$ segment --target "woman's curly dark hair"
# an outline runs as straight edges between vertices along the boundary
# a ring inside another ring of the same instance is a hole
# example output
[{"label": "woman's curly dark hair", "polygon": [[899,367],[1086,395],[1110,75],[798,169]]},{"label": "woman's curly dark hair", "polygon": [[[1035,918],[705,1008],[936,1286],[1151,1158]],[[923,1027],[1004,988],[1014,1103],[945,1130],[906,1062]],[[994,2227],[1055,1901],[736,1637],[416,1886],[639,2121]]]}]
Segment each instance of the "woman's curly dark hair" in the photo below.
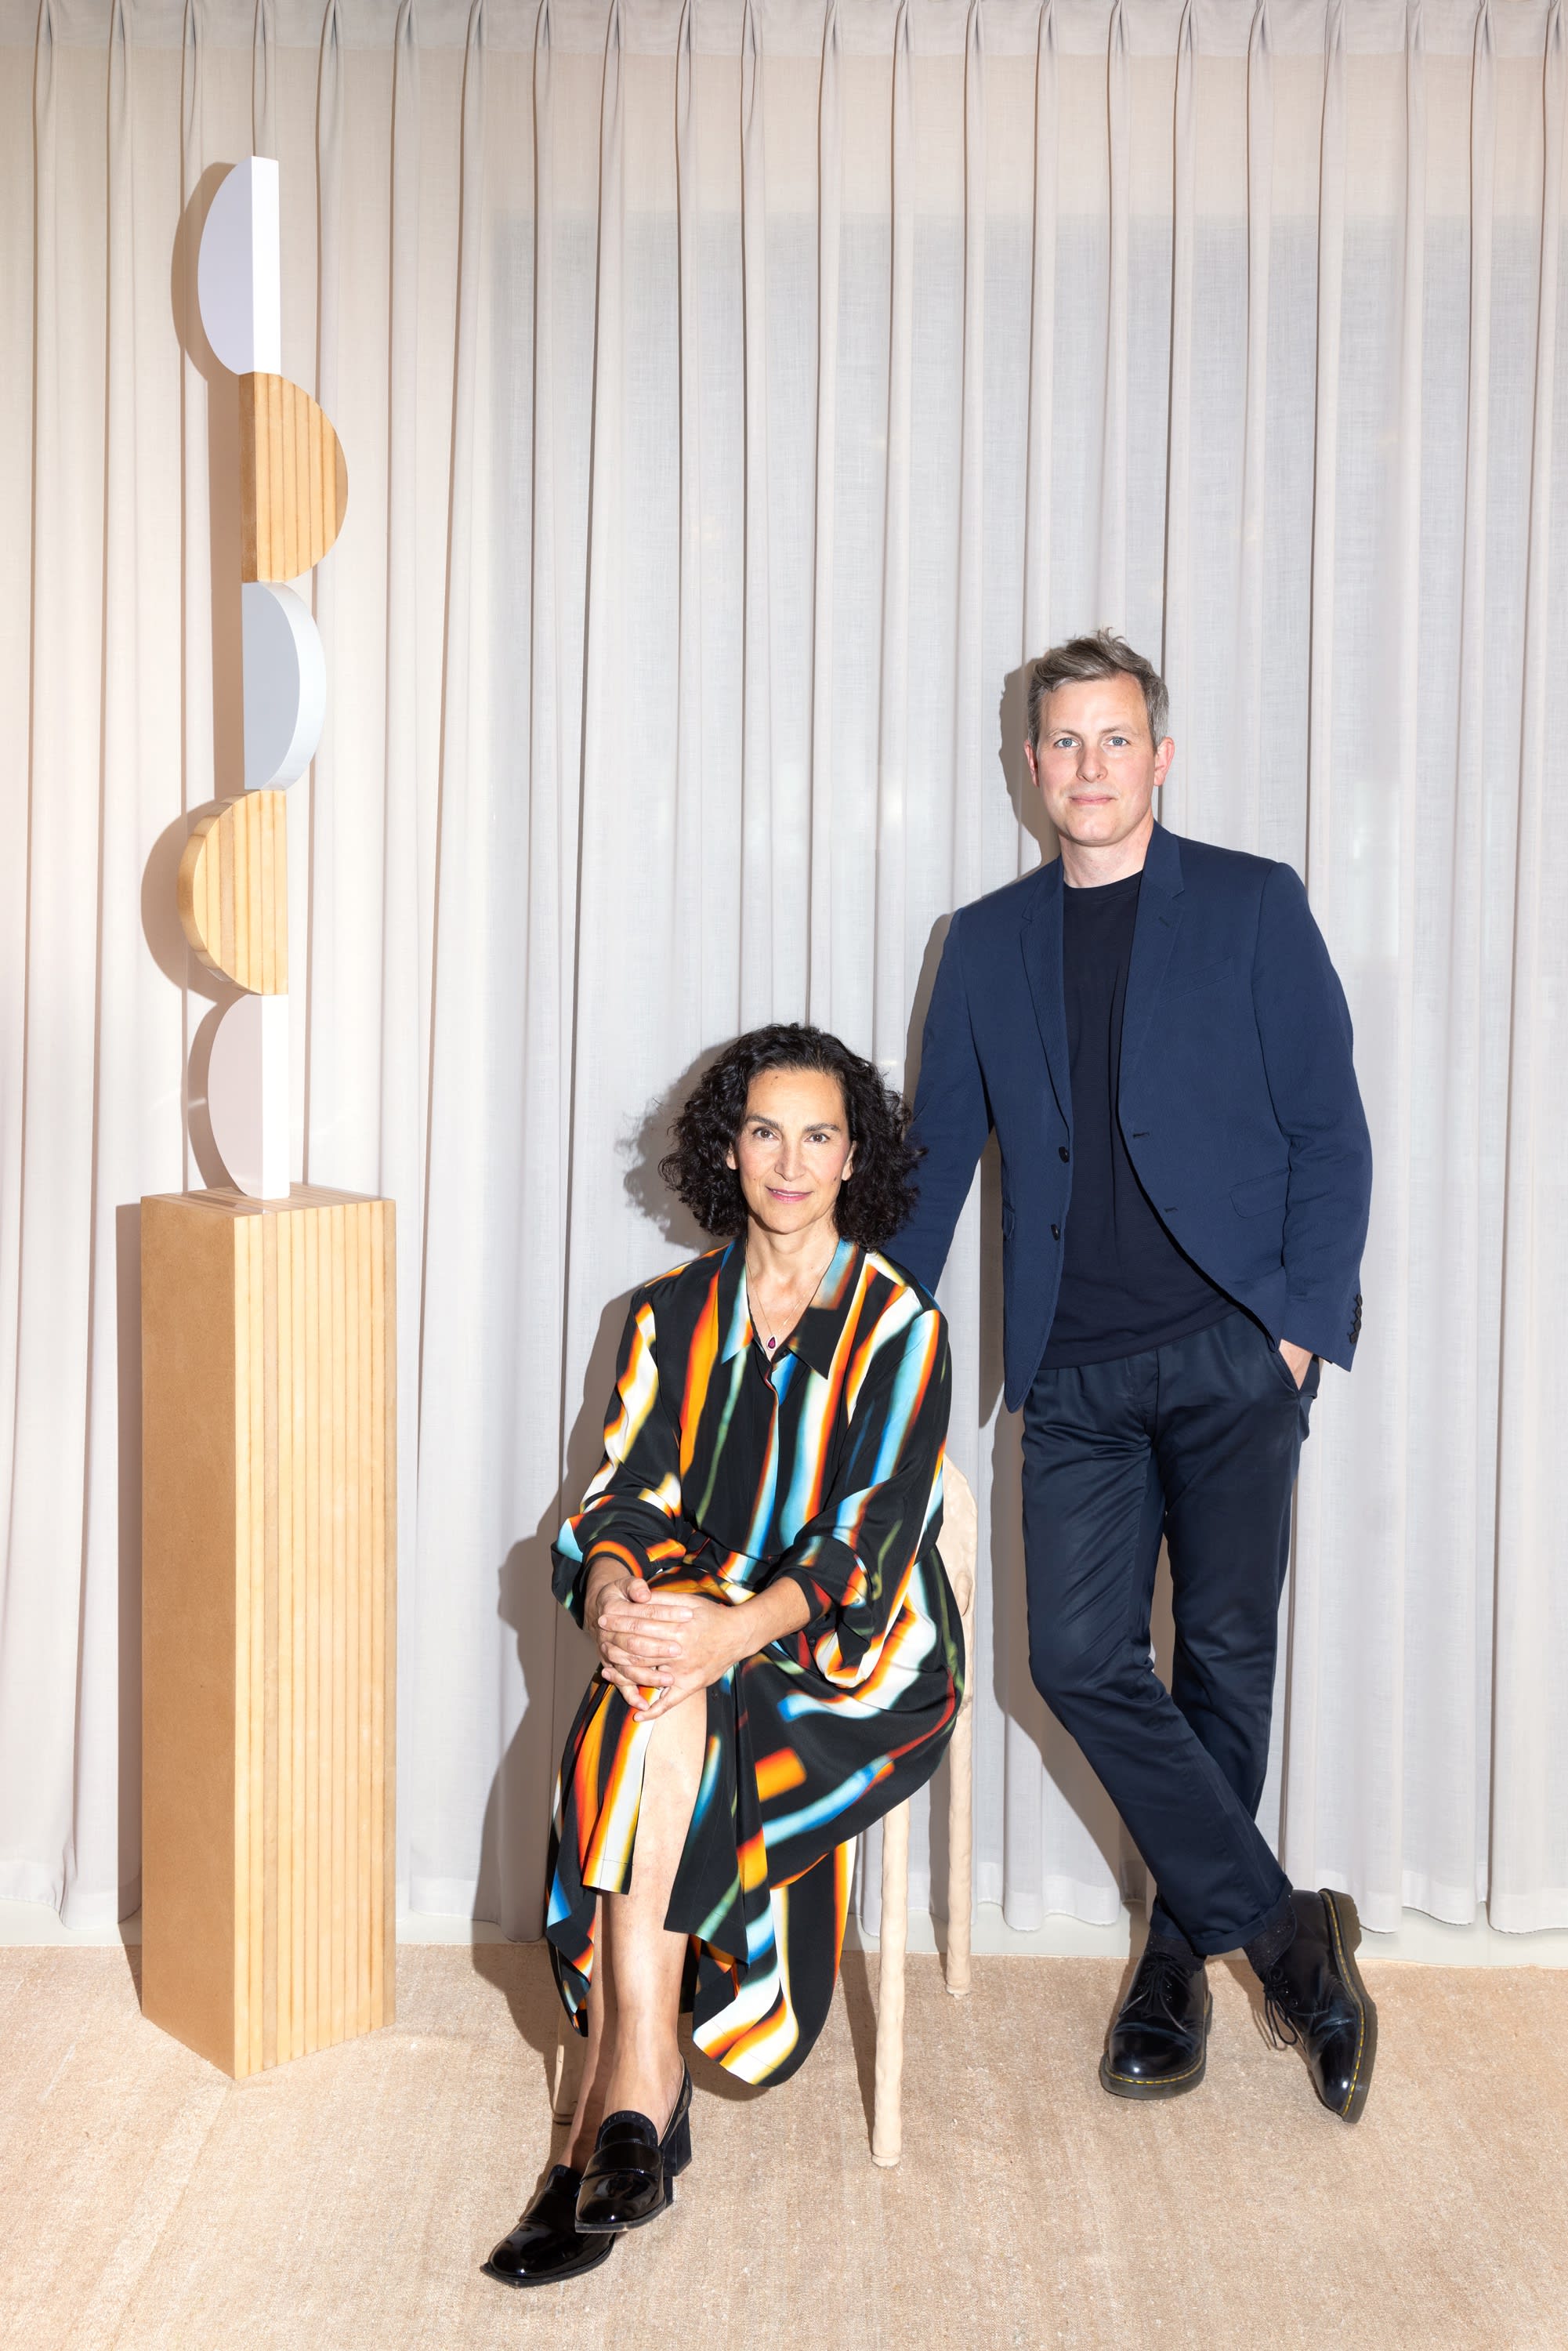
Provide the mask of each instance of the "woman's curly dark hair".
[{"label": "woman's curly dark hair", "polygon": [[744,1122],[752,1080],[766,1071],[816,1071],[837,1077],[844,1097],[850,1137],[855,1148],[852,1174],[838,1195],[835,1219],[840,1235],[862,1247],[879,1248],[895,1233],[915,1205],[913,1171],[920,1155],[908,1139],[911,1111],[873,1063],[855,1054],[835,1037],[809,1024],[774,1024],[745,1033],[726,1047],[695,1087],[670,1129],[675,1148],[659,1163],[662,1176],[704,1228],[720,1239],[742,1233],[748,1217],[737,1174],[726,1161]]}]

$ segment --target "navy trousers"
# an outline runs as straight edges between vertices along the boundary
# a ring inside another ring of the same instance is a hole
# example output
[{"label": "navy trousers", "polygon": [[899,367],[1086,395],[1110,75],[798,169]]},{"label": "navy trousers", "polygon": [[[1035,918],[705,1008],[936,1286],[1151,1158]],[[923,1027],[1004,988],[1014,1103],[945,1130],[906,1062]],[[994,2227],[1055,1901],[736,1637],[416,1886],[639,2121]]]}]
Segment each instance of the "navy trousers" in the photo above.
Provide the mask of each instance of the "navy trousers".
[{"label": "navy trousers", "polygon": [[[1260,1328],[1239,1310],[1199,1332],[1113,1362],[1038,1372],[1023,1411],[1023,1503],[1031,1671],[1035,1684],[1105,1785],[1159,1887],[1149,1934],[1207,1956],[1272,1937],[1289,1914],[1289,1882],[1254,1822],[1267,1768],[1281,1594],[1287,1568],[1292,1490],[1321,1369],[1315,1358],[1300,1392],[1288,1364]],[[1162,1534],[1169,1550],[1176,1642],[1170,1690],[1156,1677],[1150,1656],[1150,1606]]]}]

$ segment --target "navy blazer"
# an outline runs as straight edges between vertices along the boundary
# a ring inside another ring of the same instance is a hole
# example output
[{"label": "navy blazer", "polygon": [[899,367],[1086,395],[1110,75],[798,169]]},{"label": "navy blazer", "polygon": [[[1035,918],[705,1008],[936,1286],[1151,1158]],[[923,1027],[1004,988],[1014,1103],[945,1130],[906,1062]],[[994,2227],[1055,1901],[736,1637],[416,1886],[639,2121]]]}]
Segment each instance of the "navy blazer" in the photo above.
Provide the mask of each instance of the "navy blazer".
[{"label": "navy blazer", "polygon": [[[1186,1255],[1267,1330],[1349,1369],[1361,1324],[1359,1267],[1370,1208],[1371,1146],[1353,1066],[1349,1009],[1300,880],[1290,865],[1178,837],[1155,824],[1145,864],[1127,978],[1117,1109],[1125,1145],[1149,1199]],[[1019,1407],[1038,1370],[1055,1313],[1071,1186],[1072,1120],[1062,974],[1062,870],[1057,860],[956,913],[942,956],[925,1031],[913,1133],[922,1150],[916,1207],[885,1252],[934,1290],[991,1127],[1001,1150],[1006,1404]]]}]

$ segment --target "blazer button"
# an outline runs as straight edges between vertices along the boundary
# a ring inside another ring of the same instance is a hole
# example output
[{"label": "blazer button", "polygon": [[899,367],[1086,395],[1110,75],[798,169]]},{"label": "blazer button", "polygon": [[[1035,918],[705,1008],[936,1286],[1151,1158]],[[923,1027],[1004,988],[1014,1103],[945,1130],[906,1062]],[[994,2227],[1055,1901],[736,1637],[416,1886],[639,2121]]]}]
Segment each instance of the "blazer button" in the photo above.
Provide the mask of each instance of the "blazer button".
[{"label": "blazer button", "polygon": [[1061,1229],[1060,1226],[1056,1224],[1051,1224],[1051,1229],[1053,1239],[1060,1239],[1061,1236]]},{"label": "blazer button", "polygon": [[1059,1157],[1064,1164],[1070,1161],[1070,1152],[1067,1146],[1059,1146]]}]

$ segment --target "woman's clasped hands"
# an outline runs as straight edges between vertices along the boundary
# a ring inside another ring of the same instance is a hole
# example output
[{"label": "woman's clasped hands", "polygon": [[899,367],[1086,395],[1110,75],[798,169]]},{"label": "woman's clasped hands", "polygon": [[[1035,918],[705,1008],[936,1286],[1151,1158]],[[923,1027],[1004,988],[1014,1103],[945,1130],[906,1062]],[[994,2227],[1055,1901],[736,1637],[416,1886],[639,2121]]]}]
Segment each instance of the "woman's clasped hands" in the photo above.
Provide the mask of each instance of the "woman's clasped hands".
[{"label": "woman's clasped hands", "polygon": [[605,1679],[622,1692],[638,1720],[655,1720],[688,1697],[716,1682],[750,1649],[740,1638],[737,1620],[746,1611],[691,1594],[665,1594],[620,1568],[591,1581],[585,1618]]}]

